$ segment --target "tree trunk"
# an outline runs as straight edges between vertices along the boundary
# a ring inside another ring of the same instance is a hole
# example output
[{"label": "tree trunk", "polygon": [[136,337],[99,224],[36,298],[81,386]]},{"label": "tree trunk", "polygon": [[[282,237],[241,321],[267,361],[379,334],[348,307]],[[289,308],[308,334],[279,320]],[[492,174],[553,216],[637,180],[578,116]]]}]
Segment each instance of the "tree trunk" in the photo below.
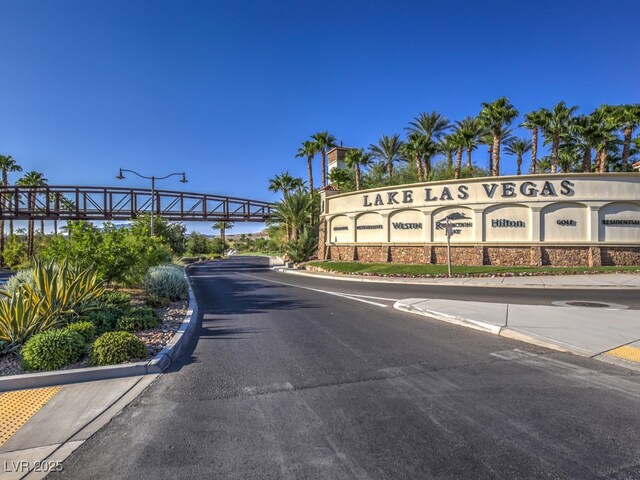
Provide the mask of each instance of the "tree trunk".
[{"label": "tree trunk", "polygon": [[557,173],[558,159],[559,144],[560,140],[558,134],[554,134],[553,137],[550,167],[552,175]]},{"label": "tree trunk", "polygon": [[601,173],[605,173],[607,168],[606,164],[607,158],[607,144],[605,144],[601,150],[600,152],[599,167],[599,172]]},{"label": "tree trunk", "polygon": [[429,157],[425,157],[424,160],[424,167],[425,181],[429,181],[429,176],[431,172],[431,158]]},{"label": "tree trunk", "polygon": [[457,151],[456,162],[454,177],[456,179],[460,179],[462,160],[463,153],[463,149],[462,147],[458,147]]},{"label": "tree trunk", "polygon": [[322,179],[322,188],[326,187],[327,182],[326,165],[326,153],[324,149],[323,149],[321,153]]},{"label": "tree trunk", "polygon": [[361,176],[360,165],[358,164],[356,164],[355,168],[356,190],[359,191],[360,189]]},{"label": "tree trunk", "polygon": [[493,131],[493,148],[492,152],[493,168],[493,176],[500,176],[500,138],[499,131]]},{"label": "tree trunk", "polygon": [[518,154],[517,157],[517,175],[520,176],[521,174],[522,155],[523,154]]},{"label": "tree trunk", "polygon": [[54,235],[58,236],[58,220],[54,220]]},{"label": "tree trunk", "polygon": [[532,137],[531,160],[531,173],[536,175],[537,169],[537,160],[538,138],[538,129],[537,127],[532,130]]},{"label": "tree trunk", "polygon": [[492,152],[493,146],[491,143],[489,146],[488,144],[488,167],[489,175],[491,175],[493,171],[493,156]]},{"label": "tree trunk", "polygon": [[45,223],[44,219],[41,219],[41,232],[44,237],[45,234]]},{"label": "tree trunk", "polygon": [[631,126],[626,126],[624,130],[624,137],[622,158],[621,169],[622,172],[626,172],[628,169],[628,160],[630,152],[630,146],[631,138],[633,131]]},{"label": "tree trunk", "polygon": [[222,249],[221,256],[224,257],[226,240],[226,229],[224,225],[223,225],[220,231],[221,231]]},{"label": "tree trunk", "polygon": [[584,152],[583,157],[583,173],[587,173],[591,172],[591,161],[592,163],[591,154],[591,148],[587,147]]},{"label": "tree trunk", "polygon": [[470,169],[472,168],[472,152],[471,148],[467,148],[467,168]]},{"label": "tree trunk", "polygon": [[448,169],[452,169],[453,167],[453,152],[451,151],[447,151],[447,165]]},{"label": "tree trunk", "polygon": [[418,175],[419,179],[420,182],[424,181],[422,163],[421,158],[419,154],[416,154],[416,163],[418,171]]},{"label": "tree trunk", "polygon": [[390,158],[387,163],[387,167],[389,176],[389,178],[392,178],[393,170],[393,160],[394,159]]},{"label": "tree trunk", "polygon": [[312,198],[313,196],[314,189],[313,186],[313,180],[312,161],[313,157],[309,155],[308,160],[308,170],[309,184],[310,194]]}]

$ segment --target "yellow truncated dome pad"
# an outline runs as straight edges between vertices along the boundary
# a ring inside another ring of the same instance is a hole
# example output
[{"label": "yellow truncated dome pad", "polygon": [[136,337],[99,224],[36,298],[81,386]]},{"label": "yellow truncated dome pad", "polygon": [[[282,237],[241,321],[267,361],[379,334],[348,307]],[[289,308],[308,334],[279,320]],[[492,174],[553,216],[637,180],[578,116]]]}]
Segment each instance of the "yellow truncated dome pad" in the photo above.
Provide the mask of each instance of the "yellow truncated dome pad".
[{"label": "yellow truncated dome pad", "polygon": [[640,362],[640,348],[632,346],[622,346],[606,352],[607,355],[616,357],[635,362]]},{"label": "yellow truncated dome pad", "polygon": [[48,387],[42,388],[7,392],[0,394],[0,447],[13,435],[41,408],[62,388],[60,387]]}]

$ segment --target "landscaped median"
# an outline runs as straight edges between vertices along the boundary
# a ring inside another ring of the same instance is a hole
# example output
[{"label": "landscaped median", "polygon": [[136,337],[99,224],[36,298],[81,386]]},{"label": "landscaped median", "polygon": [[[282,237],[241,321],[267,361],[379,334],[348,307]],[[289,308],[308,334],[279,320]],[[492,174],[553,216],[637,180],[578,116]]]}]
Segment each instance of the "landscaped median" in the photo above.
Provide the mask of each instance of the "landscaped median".
[{"label": "landscaped median", "polygon": [[142,289],[110,290],[88,270],[81,270],[66,263],[61,264],[37,262],[33,269],[13,278],[6,286],[5,298],[0,304],[0,391],[144,374],[162,372],[181,351],[194,329],[197,305],[183,268],[173,265],[151,267],[145,276]]},{"label": "landscaped median", "polygon": [[[447,265],[419,264],[371,263],[329,261],[315,261],[304,264],[305,270],[338,274],[387,277],[434,278],[448,278]],[[640,266],[611,266],[589,267],[545,267],[491,266],[463,266],[453,265],[451,277],[477,277],[561,275],[609,273],[640,273]]]}]

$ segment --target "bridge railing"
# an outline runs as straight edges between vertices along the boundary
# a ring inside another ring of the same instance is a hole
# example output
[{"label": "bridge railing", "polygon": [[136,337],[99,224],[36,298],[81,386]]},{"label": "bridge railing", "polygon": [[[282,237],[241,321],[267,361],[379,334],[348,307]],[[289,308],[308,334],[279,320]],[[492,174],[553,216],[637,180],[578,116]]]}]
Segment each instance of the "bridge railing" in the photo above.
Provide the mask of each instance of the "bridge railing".
[{"label": "bridge railing", "polygon": [[149,214],[153,208],[154,214],[169,220],[180,221],[255,221],[262,222],[271,217],[273,205],[269,203],[247,199],[214,195],[162,190],[155,190],[152,197],[151,189],[107,187],[52,186],[34,187],[11,186],[0,188],[0,217],[6,219],[82,220],[128,220],[142,214]]}]

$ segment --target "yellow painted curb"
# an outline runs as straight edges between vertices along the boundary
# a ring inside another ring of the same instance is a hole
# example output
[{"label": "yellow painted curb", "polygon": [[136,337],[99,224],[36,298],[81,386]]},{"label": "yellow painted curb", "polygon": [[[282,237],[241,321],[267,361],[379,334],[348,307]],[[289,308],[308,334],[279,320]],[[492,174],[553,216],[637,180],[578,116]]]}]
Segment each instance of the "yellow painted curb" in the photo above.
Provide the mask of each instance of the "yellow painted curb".
[{"label": "yellow painted curb", "polygon": [[7,392],[0,394],[0,446],[4,445],[24,424],[58,392],[61,388],[59,386]]}]

